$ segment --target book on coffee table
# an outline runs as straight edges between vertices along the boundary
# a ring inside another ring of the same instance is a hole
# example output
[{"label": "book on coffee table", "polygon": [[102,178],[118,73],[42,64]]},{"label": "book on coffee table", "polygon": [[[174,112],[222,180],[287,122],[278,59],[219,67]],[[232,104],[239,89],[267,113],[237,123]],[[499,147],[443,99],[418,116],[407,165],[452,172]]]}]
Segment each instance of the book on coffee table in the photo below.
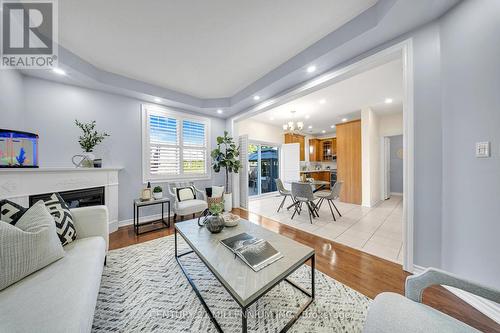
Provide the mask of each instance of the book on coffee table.
[{"label": "book on coffee table", "polygon": [[255,271],[258,271],[270,264],[283,257],[283,255],[278,251],[268,242],[262,239],[254,237],[246,233],[242,233],[222,240],[220,242],[232,251],[237,256]]}]

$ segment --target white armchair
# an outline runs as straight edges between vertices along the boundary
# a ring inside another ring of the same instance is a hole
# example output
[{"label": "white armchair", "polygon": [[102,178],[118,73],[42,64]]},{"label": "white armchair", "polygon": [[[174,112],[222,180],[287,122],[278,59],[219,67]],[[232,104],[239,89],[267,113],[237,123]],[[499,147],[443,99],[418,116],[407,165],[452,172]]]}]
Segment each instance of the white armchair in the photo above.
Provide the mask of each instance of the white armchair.
[{"label": "white armchair", "polygon": [[[191,215],[194,219],[196,213],[200,213],[204,211],[209,207],[205,198],[205,193],[195,187],[193,182],[179,182],[177,183],[171,183],[167,185],[169,195],[173,203],[174,221],[175,224],[177,216],[180,216],[182,221],[184,216]],[[179,200],[176,193],[176,188],[183,188],[186,187],[194,187],[196,194],[196,199],[180,201]]]}]

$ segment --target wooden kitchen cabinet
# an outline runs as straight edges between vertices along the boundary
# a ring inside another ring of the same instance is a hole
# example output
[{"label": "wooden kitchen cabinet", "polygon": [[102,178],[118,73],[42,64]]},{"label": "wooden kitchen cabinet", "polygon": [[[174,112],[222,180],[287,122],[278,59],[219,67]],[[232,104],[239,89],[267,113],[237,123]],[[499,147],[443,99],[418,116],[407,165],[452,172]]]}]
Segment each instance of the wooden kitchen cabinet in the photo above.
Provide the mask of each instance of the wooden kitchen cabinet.
[{"label": "wooden kitchen cabinet", "polygon": [[362,168],[361,159],[361,121],[359,120],[338,124],[337,125],[336,149],[337,155],[337,180],[345,182],[340,193],[340,201],[349,203],[361,204],[362,196],[362,176],[361,172]]},{"label": "wooden kitchen cabinet", "polygon": [[299,143],[300,147],[300,161],[305,161],[305,138],[303,135],[297,134],[286,133],[285,135],[284,133],[284,142],[285,144],[290,143]]},{"label": "wooden kitchen cabinet", "polygon": [[317,162],[321,161],[321,157],[320,153],[321,151],[320,147],[321,141],[320,139],[309,139],[309,161],[312,162]]},{"label": "wooden kitchen cabinet", "polygon": [[320,140],[320,147],[319,151],[320,161],[326,161],[324,162],[332,161],[334,156],[336,156],[336,150],[337,152],[336,145],[336,138],[326,138],[328,139],[324,139]]}]

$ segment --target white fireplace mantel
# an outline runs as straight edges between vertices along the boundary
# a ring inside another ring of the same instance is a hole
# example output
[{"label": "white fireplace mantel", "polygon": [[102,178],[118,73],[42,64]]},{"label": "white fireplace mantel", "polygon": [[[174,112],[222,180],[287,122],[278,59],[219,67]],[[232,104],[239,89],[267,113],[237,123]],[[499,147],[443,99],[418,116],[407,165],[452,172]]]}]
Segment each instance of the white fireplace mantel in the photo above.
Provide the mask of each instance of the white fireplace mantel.
[{"label": "white fireplace mantel", "polygon": [[105,204],[109,211],[110,233],[113,226],[117,226],[118,218],[118,193],[119,182],[118,173],[122,168],[117,167],[109,168],[75,168],[63,167],[61,168],[32,168],[4,169],[0,168],[0,200],[4,199],[8,199],[25,207],[29,206],[29,196],[33,195],[56,192],[75,190],[103,186],[105,189]]}]

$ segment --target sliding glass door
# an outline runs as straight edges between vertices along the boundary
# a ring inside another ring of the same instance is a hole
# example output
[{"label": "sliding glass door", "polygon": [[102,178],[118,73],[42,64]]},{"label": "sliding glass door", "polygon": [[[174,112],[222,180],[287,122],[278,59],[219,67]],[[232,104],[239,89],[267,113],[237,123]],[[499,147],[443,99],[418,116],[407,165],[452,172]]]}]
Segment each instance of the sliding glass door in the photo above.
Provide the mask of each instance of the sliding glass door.
[{"label": "sliding glass door", "polygon": [[278,146],[254,143],[249,143],[248,148],[248,154],[249,176],[248,178],[249,196],[253,196],[273,192],[277,190],[275,182],[275,179],[279,177],[279,150]]}]

